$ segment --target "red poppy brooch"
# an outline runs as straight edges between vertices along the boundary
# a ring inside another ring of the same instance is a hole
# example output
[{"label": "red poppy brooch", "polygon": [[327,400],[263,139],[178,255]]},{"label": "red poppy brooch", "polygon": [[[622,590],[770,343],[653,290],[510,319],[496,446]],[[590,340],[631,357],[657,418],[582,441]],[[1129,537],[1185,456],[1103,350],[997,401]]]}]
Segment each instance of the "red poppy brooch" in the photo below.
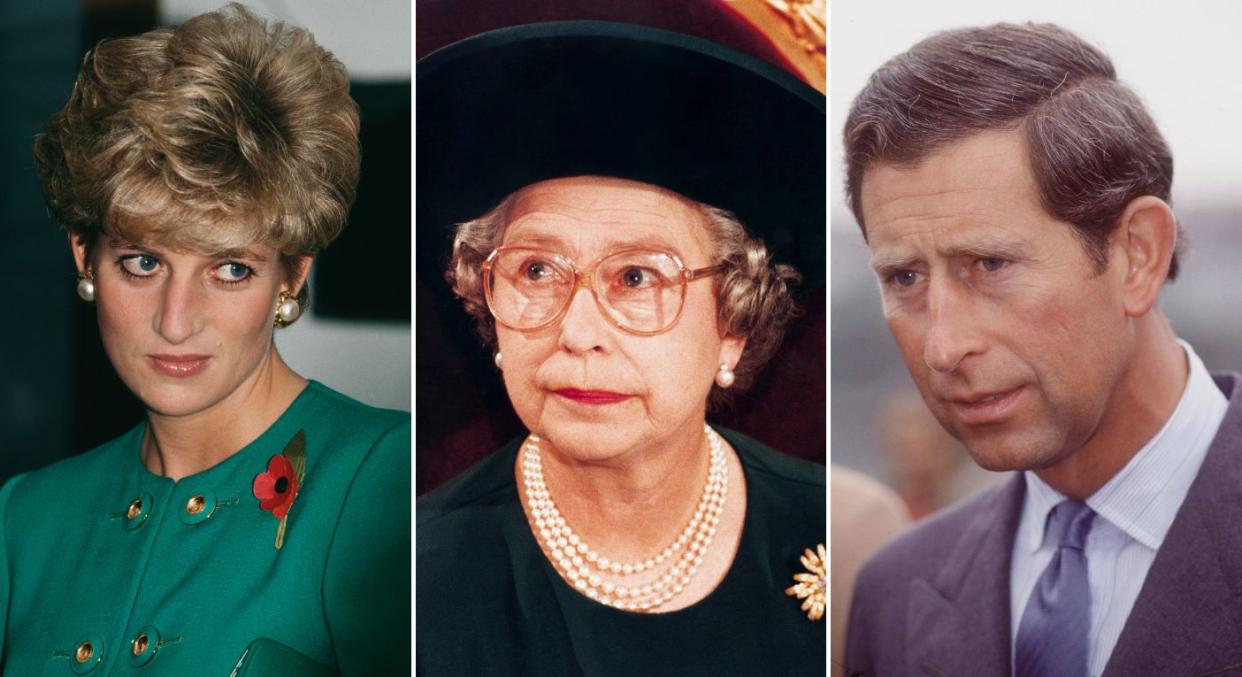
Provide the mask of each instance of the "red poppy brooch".
[{"label": "red poppy brooch", "polygon": [[278,521],[275,543],[275,549],[282,549],[288,513],[303,483],[305,470],[306,450],[304,431],[299,430],[286,446],[283,453],[274,456],[269,460],[266,471],[257,475],[253,482],[253,495],[260,500],[260,508],[271,513]]}]

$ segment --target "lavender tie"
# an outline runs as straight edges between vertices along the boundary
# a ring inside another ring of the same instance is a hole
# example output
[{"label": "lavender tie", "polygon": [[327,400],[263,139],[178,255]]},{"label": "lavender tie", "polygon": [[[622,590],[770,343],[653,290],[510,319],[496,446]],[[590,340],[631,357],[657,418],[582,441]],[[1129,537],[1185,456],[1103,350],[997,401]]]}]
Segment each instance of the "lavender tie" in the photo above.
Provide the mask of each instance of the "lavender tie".
[{"label": "lavender tie", "polygon": [[1055,506],[1050,514],[1044,541],[1059,543],[1056,552],[1038,580],[1028,600],[1020,623],[1015,645],[1015,677],[1085,677],[1088,673],[1088,638],[1090,619],[1090,594],[1084,546],[1095,514],[1085,503],[1067,500]]}]

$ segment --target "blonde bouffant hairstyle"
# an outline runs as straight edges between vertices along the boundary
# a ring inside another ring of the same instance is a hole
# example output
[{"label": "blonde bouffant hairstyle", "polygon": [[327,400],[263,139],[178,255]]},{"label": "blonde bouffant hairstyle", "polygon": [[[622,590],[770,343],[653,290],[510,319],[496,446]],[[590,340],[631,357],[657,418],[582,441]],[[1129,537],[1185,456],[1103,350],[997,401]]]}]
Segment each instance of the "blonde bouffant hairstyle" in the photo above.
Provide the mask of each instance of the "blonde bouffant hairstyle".
[{"label": "blonde bouffant hairstyle", "polygon": [[[714,261],[724,265],[724,270],[714,277],[719,323],[727,335],[747,337],[746,348],[734,369],[735,383],[727,390],[713,384],[708,400],[709,409],[715,410],[729,401],[732,394],[748,387],[779,346],[787,324],[798,312],[791,289],[802,279],[792,266],[775,263],[762,240],[752,236],[731,212],[687,199],[703,215],[703,225],[714,250]],[[457,225],[452,256],[445,276],[453,291],[462,301],[486,345],[494,350],[497,344],[495,321],[486,305],[481,272],[483,261],[502,242],[509,209],[514,200],[515,192],[484,216]]]},{"label": "blonde bouffant hairstyle", "polygon": [[305,30],[266,21],[240,5],[231,4],[217,11],[198,16],[175,28],[160,28],[138,36],[104,41],[86,55],[68,102],[49,121],[33,147],[42,190],[52,215],[66,230],[91,244],[101,234],[132,243],[151,242],[186,251],[218,253],[258,243],[271,245],[287,257],[314,254],[340,234],[355,196],[359,171],[358,111],[350,96],[347,69]]}]

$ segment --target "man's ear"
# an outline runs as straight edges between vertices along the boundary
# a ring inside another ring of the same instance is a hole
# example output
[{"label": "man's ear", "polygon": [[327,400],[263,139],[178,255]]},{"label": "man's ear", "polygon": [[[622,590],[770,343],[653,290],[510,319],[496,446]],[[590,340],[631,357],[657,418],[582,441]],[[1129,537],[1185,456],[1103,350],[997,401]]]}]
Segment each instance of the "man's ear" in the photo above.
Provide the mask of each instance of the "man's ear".
[{"label": "man's ear", "polygon": [[1126,313],[1134,318],[1144,315],[1154,306],[1167,279],[1177,237],[1177,225],[1175,216],[1167,203],[1155,196],[1141,196],[1131,201],[1123,212],[1113,236],[1114,264],[1125,267],[1118,273],[1124,280],[1123,290]]}]

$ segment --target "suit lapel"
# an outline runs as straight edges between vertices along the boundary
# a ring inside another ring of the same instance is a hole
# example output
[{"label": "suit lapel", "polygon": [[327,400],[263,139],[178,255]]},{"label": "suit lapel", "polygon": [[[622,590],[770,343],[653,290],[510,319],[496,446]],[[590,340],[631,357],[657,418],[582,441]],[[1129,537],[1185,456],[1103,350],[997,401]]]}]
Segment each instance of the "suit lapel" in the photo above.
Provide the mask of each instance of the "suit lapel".
[{"label": "suit lapel", "polygon": [[1230,399],[1229,408],[1197,476],[1153,562],[1104,672],[1106,677],[1140,674],[1210,675],[1242,670],[1242,391],[1236,375],[1215,376],[1218,385]]},{"label": "suit lapel", "polygon": [[1009,584],[1012,550],[1025,488],[1021,473],[1015,473],[989,502],[981,504],[944,566],[932,580],[918,579],[910,583],[907,623],[910,662],[905,673],[915,675],[1008,675],[1010,671],[1010,633]]}]

